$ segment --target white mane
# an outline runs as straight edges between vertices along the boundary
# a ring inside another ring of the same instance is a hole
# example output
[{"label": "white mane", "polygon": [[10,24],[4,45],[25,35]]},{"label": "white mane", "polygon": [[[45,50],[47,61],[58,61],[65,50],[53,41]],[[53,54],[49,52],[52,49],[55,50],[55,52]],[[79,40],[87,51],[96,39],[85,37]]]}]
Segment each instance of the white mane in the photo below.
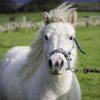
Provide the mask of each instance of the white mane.
[{"label": "white mane", "polygon": [[32,78],[31,77],[40,65],[42,58],[43,54],[42,56],[43,52],[43,51],[44,37],[43,39],[44,35],[43,33],[44,27],[42,27],[38,33],[36,37],[36,38],[31,46],[31,50],[28,55],[27,60],[28,60],[26,64],[22,67],[21,72],[22,75],[24,75],[24,79],[28,78]]},{"label": "white mane", "polygon": [[[74,12],[75,13],[74,11],[77,9],[73,7],[73,4],[67,5],[66,4],[68,3],[63,3],[63,4],[54,9],[49,12],[49,22],[47,23],[56,22],[60,22],[58,21],[65,22],[69,22],[70,18],[69,20],[69,16]],[[45,11],[44,15],[46,13]],[[47,17],[47,16],[46,15],[46,17]]]},{"label": "white mane", "polygon": [[[43,25],[39,32],[38,31],[37,36],[31,47],[31,50],[28,56],[26,66],[25,64],[21,70],[21,73],[24,77],[24,79],[31,78],[31,77],[40,65],[41,61],[43,57],[42,53],[43,54],[44,37],[44,33],[45,25],[47,24]],[[71,4],[67,6],[65,2],[64,4],[63,4],[55,9],[51,10],[49,13],[50,16],[49,23],[56,22],[64,22],[69,20],[68,17],[71,12],[75,11],[76,8],[72,8],[73,4]],[[45,14],[44,16],[46,17]],[[45,19],[44,20],[45,22]]]}]

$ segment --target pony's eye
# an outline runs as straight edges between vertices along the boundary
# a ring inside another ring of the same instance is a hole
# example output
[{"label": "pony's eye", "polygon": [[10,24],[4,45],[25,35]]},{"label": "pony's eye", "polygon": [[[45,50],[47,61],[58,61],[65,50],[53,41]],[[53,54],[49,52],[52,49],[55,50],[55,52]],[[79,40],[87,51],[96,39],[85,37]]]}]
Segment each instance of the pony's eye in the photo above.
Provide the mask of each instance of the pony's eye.
[{"label": "pony's eye", "polygon": [[45,39],[48,40],[48,38],[45,34]]},{"label": "pony's eye", "polygon": [[71,36],[70,35],[69,40],[72,40],[74,38]]}]

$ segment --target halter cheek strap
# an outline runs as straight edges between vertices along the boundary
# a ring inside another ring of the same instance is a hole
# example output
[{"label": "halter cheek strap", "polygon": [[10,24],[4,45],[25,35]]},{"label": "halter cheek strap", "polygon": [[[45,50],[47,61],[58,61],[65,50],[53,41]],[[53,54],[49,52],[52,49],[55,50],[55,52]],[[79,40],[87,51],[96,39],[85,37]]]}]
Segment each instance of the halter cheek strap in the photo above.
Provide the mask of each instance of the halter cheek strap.
[{"label": "halter cheek strap", "polygon": [[67,60],[67,65],[66,70],[70,70],[71,68],[70,64],[70,60]]},{"label": "halter cheek strap", "polygon": [[[86,54],[86,53],[80,46],[78,42],[75,38],[72,37],[73,40],[76,45],[76,46],[82,54]],[[67,68],[68,66],[67,70],[71,70],[70,65],[70,61],[72,60],[67,60]],[[71,55],[71,50],[70,53]],[[70,55],[69,54],[69,56],[70,56]]]}]

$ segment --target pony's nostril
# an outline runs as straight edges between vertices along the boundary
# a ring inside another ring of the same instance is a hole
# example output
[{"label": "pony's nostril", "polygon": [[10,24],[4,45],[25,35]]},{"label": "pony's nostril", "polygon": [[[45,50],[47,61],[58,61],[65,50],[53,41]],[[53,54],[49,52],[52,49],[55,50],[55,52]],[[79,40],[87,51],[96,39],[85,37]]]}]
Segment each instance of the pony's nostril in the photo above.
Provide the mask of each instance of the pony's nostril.
[{"label": "pony's nostril", "polygon": [[57,61],[54,66],[60,68],[62,68],[64,64],[64,63],[63,59],[61,62]]},{"label": "pony's nostril", "polygon": [[59,67],[59,62],[57,61],[54,66],[57,67]]},{"label": "pony's nostril", "polygon": [[52,62],[50,58],[49,60],[49,65],[52,70]]},{"label": "pony's nostril", "polygon": [[60,64],[60,68],[61,67],[64,65],[64,61],[62,60]]}]

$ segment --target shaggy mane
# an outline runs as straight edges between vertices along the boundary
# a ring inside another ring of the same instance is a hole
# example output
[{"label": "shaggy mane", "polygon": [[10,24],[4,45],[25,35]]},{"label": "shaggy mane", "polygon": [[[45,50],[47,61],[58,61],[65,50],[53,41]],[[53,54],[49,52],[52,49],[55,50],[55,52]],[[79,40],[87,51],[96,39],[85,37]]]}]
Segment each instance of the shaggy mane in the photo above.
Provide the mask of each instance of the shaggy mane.
[{"label": "shaggy mane", "polygon": [[44,29],[44,24],[41,29],[40,27],[40,29],[36,37],[36,38],[31,46],[31,50],[28,55],[26,61],[25,66],[24,64],[20,72],[18,73],[22,75],[24,81],[25,80],[30,79],[33,75],[36,70],[37,70],[40,65],[43,55],[43,51],[44,39],[44,33],[43,35]]},{"label": "shaggy mane", "polygon": [[[45,25],[43,25],[39,32],[38,31],[37,37],[31,47],[31,49],[30,53],[29,53],[26,61],[27,61],[25,65],[24,64],[21,70],[20,73],[23,77],[24,80],[30,79],[34,74],[37,69],[38,69],[43,58],[43,53],[44,39],[44,31]],[[64,3],[58,7],[57,8],[50,11],[49,13],[50,17],[51,17],[50,22],[54,22],[63,21],[63,22],[67,20],[68,15],[73,11],[75,11],[76,8],[72,8],[73,4],[67,5],[66,4],[68,3]]]},{"label": "shaggy mane", "polygon": [[69,19],[68,18],[71,13],[77,9],[74,7],[73,8],[73,4],[69,4],[69,6],[67,3],[63,3],[63,4],[54,9],[49,12],[50,17],[49,22],[49,23],[52,22],[60,22],[58,21],[64,22],[68,22]]}]

